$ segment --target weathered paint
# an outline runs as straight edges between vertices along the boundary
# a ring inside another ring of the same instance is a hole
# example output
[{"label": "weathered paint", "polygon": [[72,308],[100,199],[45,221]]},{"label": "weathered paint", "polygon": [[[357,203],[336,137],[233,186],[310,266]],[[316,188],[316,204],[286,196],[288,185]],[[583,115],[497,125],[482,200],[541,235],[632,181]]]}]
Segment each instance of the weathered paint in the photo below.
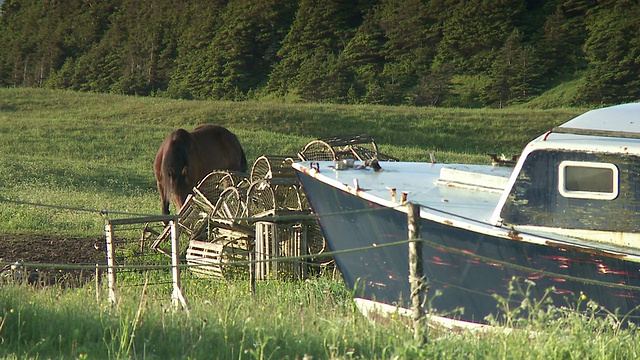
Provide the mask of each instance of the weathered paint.
[{"label": "weathered paint", "polygon": [[[640,232],[640,222],[637,215],[640,210],[640,157],[634,155],[602,153],[588,153],[575,151],[546,149],[532,152],[528,155],[509,194],[509,198],[500,215],[506,225],[521,225],[620,232]],[[619,196],[612,200],[564,198],[558,191],[559,163],[567,160],[609,163],[615,164],[619,169],[620,174],[619,185]]]}]

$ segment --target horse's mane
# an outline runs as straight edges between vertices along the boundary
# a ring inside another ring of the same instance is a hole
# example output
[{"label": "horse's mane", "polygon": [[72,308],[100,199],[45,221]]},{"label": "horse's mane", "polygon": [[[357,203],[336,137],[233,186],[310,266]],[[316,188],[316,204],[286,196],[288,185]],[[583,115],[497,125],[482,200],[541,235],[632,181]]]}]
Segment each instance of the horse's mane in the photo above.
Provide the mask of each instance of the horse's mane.
[{"label": "horse's mane", "polygon": [[[184,167],[189,165],[189,148],[191,144],[191,136],[185,129],[179,129],[172,133],[169,139],[169,145],[166,149],[161,166],[161,172],[162,172],[165,184],[164,190],[167,195],[176,190],[174,187],[173,190],[169,184],[169,179],[174,178],[184,182],[184,177],[175,175],[181,173]],[[175,187],[182,184],[174,184]],[[175,174],[171,177],[170,172],[171,173]]]}]

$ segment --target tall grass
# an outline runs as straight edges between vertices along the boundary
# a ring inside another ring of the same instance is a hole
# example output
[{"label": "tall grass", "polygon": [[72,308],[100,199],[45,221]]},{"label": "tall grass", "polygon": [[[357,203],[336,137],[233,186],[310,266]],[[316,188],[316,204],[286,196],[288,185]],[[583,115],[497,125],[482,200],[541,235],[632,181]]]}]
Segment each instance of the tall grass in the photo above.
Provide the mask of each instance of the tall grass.
[{"label": "tall grass", "polygon": [[[27,357],[39,354],[63,358],[130,358],[160,359],[187,358],[226,359],[230,358],[261,359],[300,358],[306,355],[316,358],[338,358],[353,355],[360,358],[378,358],[386,350],[389,354],[411,338],[411,333],[401,321],[389,323],[387,327],[378,327],[359,316],[350,301],[350,294],[334,282],[323,279],[313,279],[302,283],[279,282],[271,283],[258,283],[255,297],[251,297],[246,286],[241,283],[211,281],[189,295],[193,303],[190,313],[175,311],[168,302],[157,301],[159,296],[139,289],[125,291],[120,297],[120,302],[112,307],[91,300],[94,290],[89,287],[62,291],[54,288],[36,291],[26,287],[12,286],[6,287],[0,296],[0,317],[5,320],[0,335],[3,341],[0,351],[2,355],[14,354]],[[166,290],[150,287],[150,291]]]},{"label": "tall grass", "polygon": [[[380,322],[371,322],[360,315],[350,300],[351,296],[339,283],[321,276],[304,282],[258,282],[255,296],[250,295],[244,282],[207,281],[203,286],[190,286],[191,312],[175,310],[165,296],[169,289],[158,286],[124,288],[116,305],[111,306],[95,300],[95,289],[90,285],[77,289],[50,288],[38,290],[23,286],[4,286],[0,294],[0,354],[1,358],[112,359],[132,358],[143,359],[403,359],[459,359],[463,358],[524,359],[636,359],[640,351],[636,327],[624,329],[612,318],[592,317],[598,306],[584,301],[591,310],[581,313],[571,310],[574,305],[565,309],[536,307],[535,300],[525,304],[523,310],[538,310],[529,317],[510,323],[514,328],[499,328],[483,332],[429,328],[429,342],[424,345],[415,344],[408,320],[396,314]],[[509,309],[512,314],[518,309]]]}]

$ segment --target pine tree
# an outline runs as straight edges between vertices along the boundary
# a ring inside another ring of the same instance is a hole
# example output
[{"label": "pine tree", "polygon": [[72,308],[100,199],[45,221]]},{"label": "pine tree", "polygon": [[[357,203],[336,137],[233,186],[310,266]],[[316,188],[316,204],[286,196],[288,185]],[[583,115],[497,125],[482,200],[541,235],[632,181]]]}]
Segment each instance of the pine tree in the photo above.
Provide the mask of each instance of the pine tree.
[{"label": "pine tree", "polygon": [[[42,86],[65,87],[69,86],[66,76],[57,73],[66,64],[65,69],[70,71],[75,59],[80,57],[92,47],[104,33],[106,21],[118,0],[106,0],[92,4],[80,0],[32,2],[13,0],[3,2],[2,22],[0,26],[0,57],[4,66],[0,65],[6,75],[3,79],[5,83],[15,86]],[[56,78],[50,81],[51,76]]]},{"label": "pine tree", "polygon": [[229,3],[227,11],[224,15],[225,22],[216,35],[208,51],[211,59],[210,65],[214,68],[214,73],[218,76],[211,79],[213,83],[213,97],[221,99],[241,99],[250,91],[267,82],[267,76],[276,60],[275,51],[290,25],[289,20],[292,16],[294,10],[293,3],[274,0],[265,0],[257,3],[245,0],[236,0]]},{"label": "pine tree", "polygon": [[491,83],[485,92],[483,97],[487,103],[502,107],[526,101],[538,94],[537,88],[535,86],[540,74],[538,61],[534,54],[533,48],[529,45],[523,44],[523,38],[522,34],[519,30],[515,29],[511,34],[498,54],[490,70]]},{"label": "pine tree", "polygon": [[366,93],[370,84],[375,83],[379,81],[387,59],[385,54],[384,46],[387,40],[378,20],[375,16],[373,8],[368,13],[364,15],[362,25],[358,27],[354,36],[348,43],[340,54],[338,60],[339,65],[343,72],[343,75],[351,85],[348,90],[349,94],[349,98],[348,102],[355,103],[361,102]]},{"label": "pine tree", "polygon": [[[295,14],[294,20],[290,30],[284,39],[278,55],[280,60],[269,77],[268,89],[283,94],[289,92],[295,92],[306,100],[321,101],[330,100],[327,92],[319,98],[315,98],[322,91],[309,91],[309,87],[321,80],[312,76],[325,76],[327,72],[338,73],[339,69],[328,69],[326,64],[322,64],[321,59],[327,60],[333,66],[338,66],[338,62],[334,60],[346,45],[353,35],[353,29],[360,24],[362,16],[358,4],[340,0],[302,0]],[[348,84],[334,84],[334,86],[348,89]],[[302,73],[302,68],[309,69],[309,73]],[[314,99],[306,98],[309,94],[313,94]],[[301,93],[300,87],[306,87]]]},{"label": "pine tree", "polygon": [[176,21],[177,27],[181,29],[177,34],[177,45],[174,70],[168,86],[168,93],[170,97],[192,99],[203,99],[212,98],[213,79],[220,76],[212,65],[212,54],[209,48],[217,32],[223,25],[223,14],[226,9],[227,1],[223,0],[216,2],[205,0],[192,0],[185,4]]},{"label": "pine tree", "polygon": [[[390,60],[385,67],[384,74],[395,74],[393,78],[387,78],[385,82],[387,87],[396,91],[394,104],[422,105],[433,104],[435,93],[446,89],[446,84],[448,80],[442,77],[446,72],[431,70],[436,53],[438,44],[442,38],[442,14],[446,6],[446,1],[407,0],[399,4],[397,11],[386,11],[394,16],[383,19],[383,27],[389,40],[385,45],[387,56]],[[429,88],[433,82],[438,82],[432,92]],[[394,77],[398,79],[391,81]]]},{"label": "pine tree", "polygon": [[454,2],[448,2],[449,9],[442,27],[442,39],[438,46],[436,60],[436,66],[449,63],[454,65],[456,72],[464,74],[475,74],[487,71],[490,67],[497,54],[521,17],[525,9],[524,2],[517,0],[490,0],[468,1],[458,0]]},{"label": "pine tree", "polygon": [[0,33],[6,67],[9,77],[6,82],[13,86],[41,86],[50,70],[58,64],[62,56],[59,45],[61,33],[57,31],[57,25],[56,20],[60,18],[59,8],[64,5],[59,5],[52,1],[38,2],[8,1],[3,4],[3,22]]},{"label": "pine tree", "polygon": [[583,101],[609,104],[621,102],[636,101],[640,98],[640,22],[640,5],[637,1],[629,0],[608,1],[588,12],[586,21],[588,25],[589,35],[584,47],[589,62],[583,94]]},{"label": "pine tree", "polygon": [[134,0],[125,0],[120,15],[117,19],[119,28],[123,32],[113,35],[119,41],[113,45],[121,49],[121,62],[118,72],[121,76],[109,87],[112,92],[127,94],[148,95],[157,90],[166,90],[168,77],[163,71],[170,71],[171,64],[159,62],[164,58],[161,54],[167,51],[173,51],[164,40],[172,38],[167,34],[171,21],[171,0],[153,0],[141,2]]},{"label": "pine tree", "polygon": [[98,43],[108,28],[109,18],[120,1],[114,0],[108,0],[92,3],[79,0],[71,0],[58,3],[65,6],[60,11],[57,22],[57,32],[61,34],[61,40],[58,44],[62,55],[58,64],[53,66],[43,86],[53,88],[76,88],[76,84],[72,81],[75,72],[76,60],[87,53],[94,46]]},{"label": "pine tree", "polygon": [[363,23],[340,56],[340,61],[344,68],[353,73],[354,88],[364,102],[370,102],[388,104],[401,104],[407,102],[414,104],[423,102],[420,98],[425,93],[417,87],[424,85],[425,79],[430,73],[429,68],[435,54],[436,46],[440,39],[440,30],[439,12],[442,5],[439,1],[409,0],[385,0],[373,8],[364,18]]},{"label": "pine tree", "polygon": [[[97,1],[75,0],[4,0],[0,11],[0,86],[40,86],[78,90],[148,95],[161,94],[181,98],[240,100],[270,92],[280,95],[290,93],[309,101],[388,104],[480,106],[491,104],[506,105],[522,101],[567,79],[583,78],[582,103],[615,103],[640,99],[639,6],[636,0],[605,1],[591,0],[477,0],[300,0],[285,2],[274,0],[253,1],[249,0],[105,0]],[[514,29],[519,30],[517,42]]]},{"label": "pine tree", "polygon": [[541,30],[541,35],[535,43],[536,52],[543,69],[543,77],[546,81],[545,86],[550,87],[554,86],[567,79],[571,79],[586,67],[585,55],[582,48],[587,33],[584,21],[584,12],[595,2],[591,0],[581,0],[577,1],[569,0],[552,7],[553,2],[546,4],[550,11]]}]

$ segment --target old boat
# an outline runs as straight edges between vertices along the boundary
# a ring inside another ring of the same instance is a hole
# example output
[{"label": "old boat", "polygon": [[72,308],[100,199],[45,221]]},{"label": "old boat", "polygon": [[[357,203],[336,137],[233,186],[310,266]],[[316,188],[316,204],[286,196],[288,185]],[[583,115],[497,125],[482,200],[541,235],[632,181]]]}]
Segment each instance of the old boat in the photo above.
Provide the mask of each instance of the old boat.
[{"label": "old boat", "polygon": [[513,280],[534,283],[529,296],[534,300],[547,296],[555,306],[575,306],[592,300],[600,306],[599,315],[614,314],[620,321],[640,323],[640,218],[640,103],[630,103],[589,111],[532,140],[511,166],[392,162],[379,162],[380,170],[359,162],[302,162],[293,164],[330,248],[336,252],[335,260],[348,286],[353,289],[357,303],[363,307],[404,311],[410,309],[410,292],[407,237],[407,207],[402,205],[402,198],[419,205],[424,272],[429,283],[430,318],[451,325],[484,326],[490,314],[496,316],[500,313],[497,299],[508,299],[517,307],[523,299],[521,294],[508,293]]}]

